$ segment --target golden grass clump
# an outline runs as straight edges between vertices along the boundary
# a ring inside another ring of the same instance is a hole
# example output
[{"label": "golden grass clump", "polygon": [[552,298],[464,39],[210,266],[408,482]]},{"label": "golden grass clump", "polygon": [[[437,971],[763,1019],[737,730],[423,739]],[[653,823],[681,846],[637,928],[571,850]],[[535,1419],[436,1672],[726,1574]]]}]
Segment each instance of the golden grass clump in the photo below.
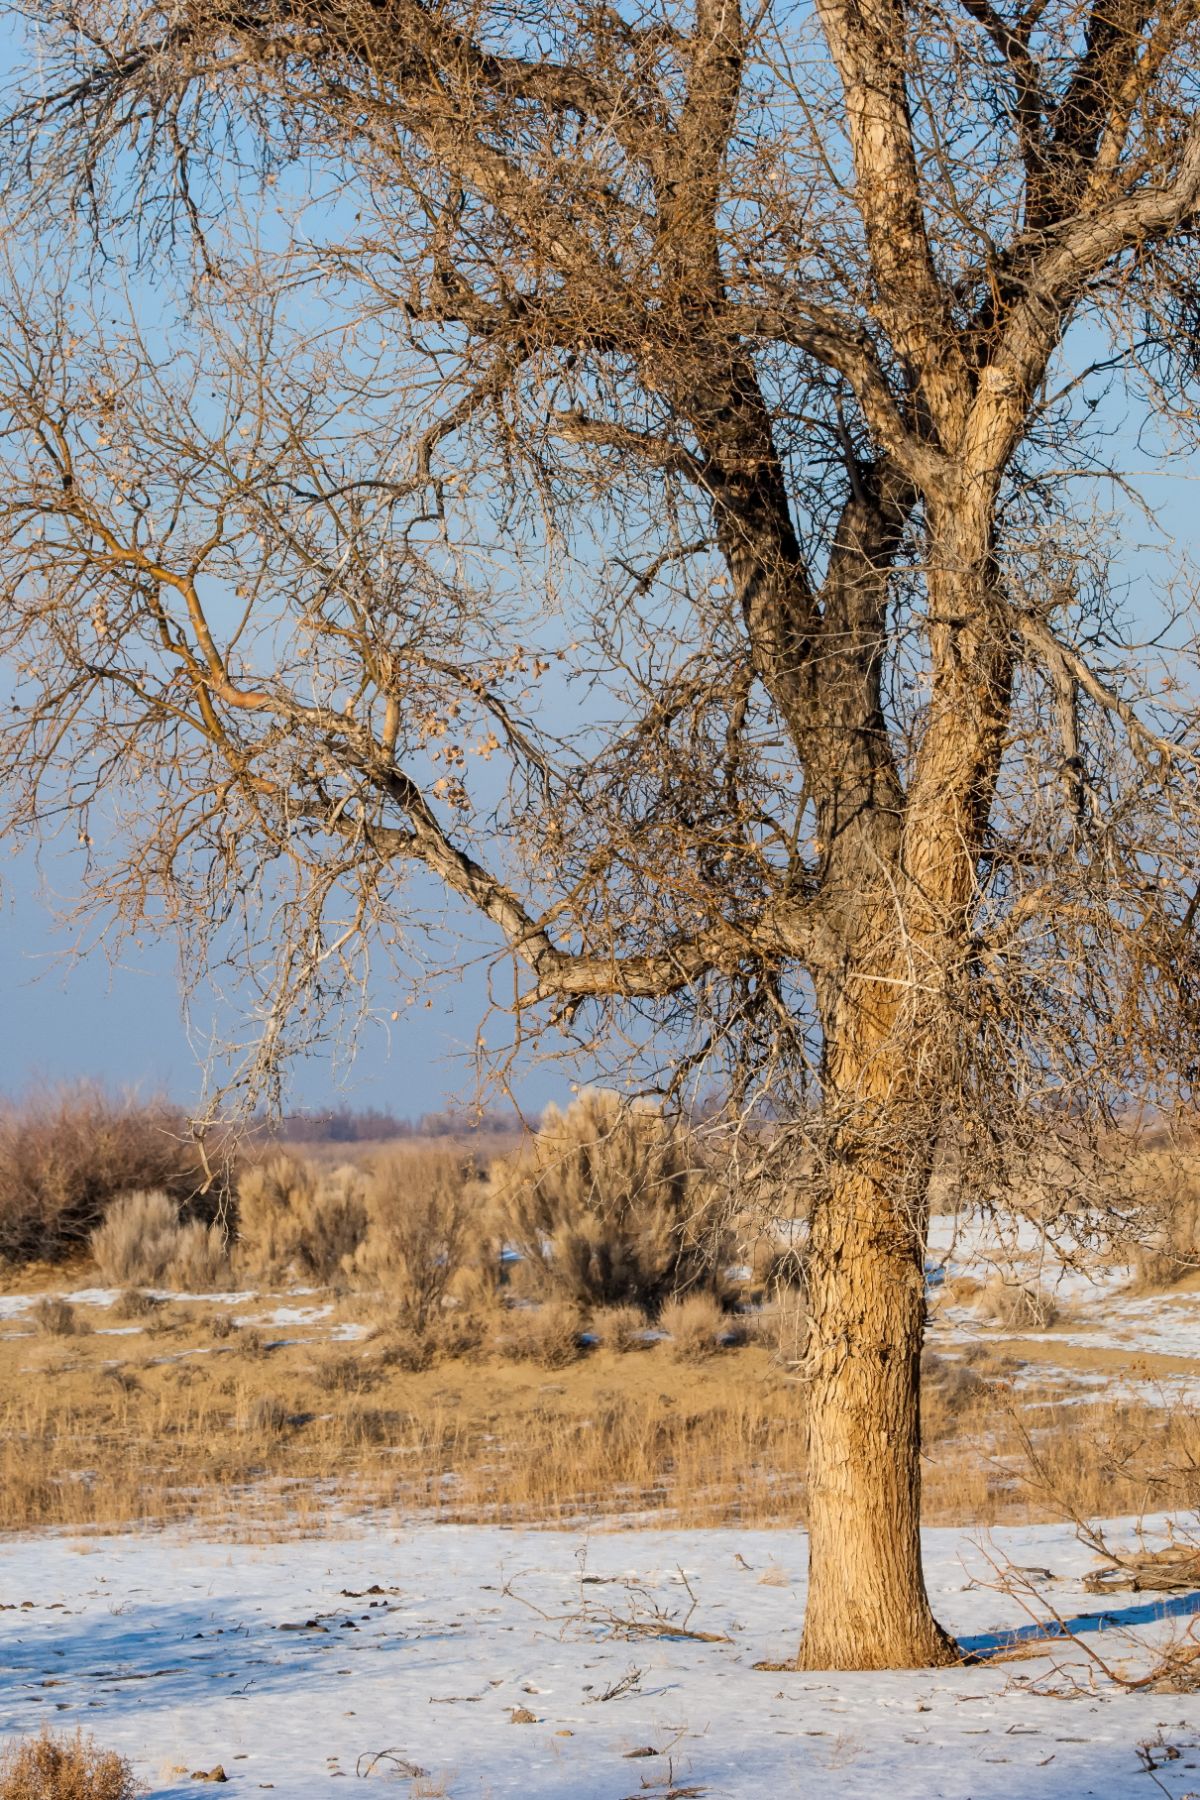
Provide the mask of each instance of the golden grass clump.
[{"label": "golden grass clump", "polygon": [[28,1738],[11,1745],[0,1754],[0,1800],[131,1800],[139,1792],[129,1763],[115,1753],[98,1748],[92,1738],[78,1731],[72,1737],[58,1736],[46,1731],[36,1738]]},{"label": "golden grass clump", "polygon": [[716,1186],[702,1164],[693,1132],[647,1103],[631,1102],[610,1091],[592,1090],[581,1094],[565,1113],[548,1106],[529,1156],[508,1168],[499,1197],[508,1237],[522,1252],[524,1277],[538,1294],[589,1306],[635,1304],[652,1314],[672,1293],[704,1287],[719,1291],[730,1243]]},{"label": "golden grass clump", "polygon": [[660,1323],[669,1336],[673,1355],[680,1361],[695,1362],[716,1354],[730,1328],[730,1320],[712,1294],[697,1293],[671,1299],[661,1308]]},{"label": "golden grass clump", "polygon": [[125,1286],[170,1286],[180,1288],[210,1288],[227,1275],[225,1236],[219,1225],[181,1218],[178,1202],[163,1190],[136,1190],[115,1200],[91,1240],[92,1254],[103,1280]]},{"label": "golden grass clump", "polygon": [[125,1289],[118,1297],[112,1309],[113,1316],[124,1321],[133,1321],[146,1319],[152,1317],[162,1303],[152,1295],[143,1291],[134,1285]]},{"label": "golden grass clump", "polygon": [[353,1353],[335,1352],[314,1365],[313,1380],[323,1394],[339,1395],[358,1394],[369,1391],[378,1382],[378,1370]]},{"label": "golden grass clump", "polygon": [[239,1260],[248,1273],[268,1279],[296,1275],[320,1283],[328,1283],[340,1275],[348,1261],[352,1261],[367,1232],[368,1219],[362,1173],[348,1166],[321,1173],[299,1158],[278,1153],[242,1170],[237,1189]]}]

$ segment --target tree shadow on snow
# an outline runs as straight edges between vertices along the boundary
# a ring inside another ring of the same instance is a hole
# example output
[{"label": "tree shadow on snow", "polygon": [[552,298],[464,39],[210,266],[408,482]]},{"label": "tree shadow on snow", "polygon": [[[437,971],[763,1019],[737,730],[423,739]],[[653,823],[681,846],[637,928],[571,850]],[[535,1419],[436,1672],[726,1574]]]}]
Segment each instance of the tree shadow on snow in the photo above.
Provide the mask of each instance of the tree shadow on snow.
[{"label": "tree shadow on snow", "polygon": [[959,1649],[973,1660],[982,1661],[1024,1643],[1036,1640],[1058,1640],[1115,1629],[1127,1629],[1200,1614],[1200,1591],[1132,1604],[1118,1608],[1106,1607],[1060,1619],[1051,1618],[1043,1623],[1033,1622],[1023,1626],[958,1639]]}]

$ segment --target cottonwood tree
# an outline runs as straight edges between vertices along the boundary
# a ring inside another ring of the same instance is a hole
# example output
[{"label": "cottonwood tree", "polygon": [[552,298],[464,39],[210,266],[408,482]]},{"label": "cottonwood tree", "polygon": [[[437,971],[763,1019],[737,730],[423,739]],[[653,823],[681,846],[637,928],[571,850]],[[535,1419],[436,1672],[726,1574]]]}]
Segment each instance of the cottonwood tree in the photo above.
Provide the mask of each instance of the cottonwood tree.
[{"label": "cottonwood tree", "polygon": [[[17,8],[29,54],[7,103],[8,272],[3,380],[3,647],[19,679],[2,731],[6,828],[41,835],[64,820],[88,842],[90,902],[135,929],[174,923],[192,960],[237,955],[256,978],[259,1073],[368,980],[370,953],[420,958],[439,890],[490,932],[522,1040],[541,1022],[591,1044],[609,1027],[678,1083],[724,1065],[735,1110],[770,1100],[779,1146],[804,1133],[813,1181],[808,1374],[811,1579],[801,1666],[923,1665],[953,1654],[928,1605],[919,1558],[919,1376],[928,1180],[940,1153],[984,1196],[1000,1142],[1066,1144],[1130,1095],[1186,1093],[1194,1042],[1197,805],[1186,580],[1120,602],[1158,564],[1121,562],[1136,485],[1104,485],[1121,407],[1144,420],[1139,465],[1191,444],[1200,194],[1200,10],[1193,0],[814,0],[808,3],[398,0],[31,0]],[[1137,648],[1134,623],[1155,608],[1156,648]]]}]

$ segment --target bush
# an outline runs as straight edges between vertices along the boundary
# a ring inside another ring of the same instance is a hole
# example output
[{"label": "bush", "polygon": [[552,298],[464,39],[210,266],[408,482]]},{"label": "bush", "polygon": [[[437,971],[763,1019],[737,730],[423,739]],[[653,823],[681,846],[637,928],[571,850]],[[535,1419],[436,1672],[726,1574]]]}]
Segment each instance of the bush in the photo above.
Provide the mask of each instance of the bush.
[{"label": "bush", "polygon": [[367,1392],[377,1384],[379,1376],[377,1367],[366,1363],[356,1355],[346,1352],[337,1352],[316,1365],[313,1371],[314,1384],[323,1392],[329,1394],[346,1394]]},{"label": "bush", "polygon": [[660,1321],[662,1328],[669,1334],[673,1354],[678,1360],[690,1362],[700,1361],[716,1353],[728,1328],[728,1319],[717,1300],[710,1294],[694,1293],[667,1302],[661,1310]]},{"label": "bush", "polygon": [[246,1428],[249,1432],[268,1437],[278,1435],[292,1423],[292,1418],[285,1403],[276,1396],[259,1396],[251,1404],[246,1420]]},{"label": "bush", "polygon": [[151,1317],[162,1304],[160,1300],[136,1287],[129,1287],[120,1294],[112,1309],[114,1316],[126,1321],[132,1321]]},{"label": "bush", "polygon": [[570,1301],[552,1300],[538,1306],[516,1308],[506,1314],[494,1340],[496,1349],[503,1355],[515,1360],[529,1360],[547,1368],[561,1368],[580,1358],[584,1351],[583,1336],[585,1321],[581,1310]]},{"label": "bush", "polygon": [[430,1332],[420,1332],[402,1326],[388,1334],[387,1340],[378,1352],[378,1364],[381,1369],[398,1369],[406,1373],[418,1373],[429,1367],[435,1359],[438,1348]]},{"label": "bush", "polygon": [[521,1251],[535,1291],[586,1305],[637,1304],[650,1314],[674,1293],[696,1288],[719,1289],[728,1255],[728,1235],[716,1218],[715,1194],[699,1163],[692,1134],[650,1105],[626,1102],[617,1094],[596,1090],[585,1093],[564,1113],[549,1106],[533,1145],[531,1165],[519,1166],[510,1174],[502,1200],[508,1235]]},{"label": "bush", "polygon": [[383,1288],[406,1325],[420,1334],[438,1314],[449,1287],[463,1264],[476,1209],[468,1195],[468,1184],[475,1172],[472,1162],[461,1155],[441,1150],[394,1154],[373,1167],[364,1189],[368,1227],[350,1265],[355,1275]]},{"label": "bush", "polygon": [[104,1280],[125,1285],[189,1287],[210,1287],[223,1276],[227,1264],[224,1234],[219,1225],[208,1225],[199,1219],[181,1220],[178,1203],[162,1190],[133,1192],[113,1202],[103,1223],[92,1236],[90,1249]]},{"label": "bush", "polygon": [[1001,1275],[993,1275],[981,1288],[975,1300],[975,1307],[979,1316],[988,1322],[1009,1330],[1044,1329],[1055,1323],[1060,1311],[1054,1299],[1036,1284],[1006,1281]]},{"label": "bush", "polygon": [[1136,1286],[1146,1291],[1167,1287],[1200,1270],[1200,1159],[1177,1150],[1166,1149],[1142,1153],[1125,1174],[1139,1216],[1140,1234],[1132,1249]]},{"label": "bush", "polygon": [[648,1347],[650,1341],[646,1335],[646,1317],[638,1307],[627,1304],[602,1308],[593,1315],[591,1329],[605,1347],[621,1353]]},{"label": "bush", "polygon": [[361,1174],[349,1166],[319,1175],[308,1163],[280,1153],[242,1170],[237,1187],[239,1256],[246,1269],[268,1280],[294,1274],[327,1285],[354,1257],[367,1231],[367,1218]]},{"label": "bush", "polygon": [[164,1103],[140,1105],[115,1102],[98,1089],[80,1088],[0,1109],[0,1261],[59,1260],[85,1248],[113,1199],[133,1189],[163,1189],[195,1210],[218,1205],[218,1194],[200,1200],[205,1176],[182,1114]]},{"label": "bush", "polygon": [[41,1335],[58,1336],[70,1336],[77,1335],[88,1329],[79,1319],[73,1306],[64,1299],[57,1297],[47,1297],[38,1301],[31,1311],[35,1328]]},{"label": "bush", "polygon": [[45,1730],[38,1738],[26,1739],[6,1748],[0,1755],[0,1800],[132,1800],[138,1791],[129,1763],[114,1753],[98,1749],[92,1739],[77,1731],[74,1737],[57,1737]]}]

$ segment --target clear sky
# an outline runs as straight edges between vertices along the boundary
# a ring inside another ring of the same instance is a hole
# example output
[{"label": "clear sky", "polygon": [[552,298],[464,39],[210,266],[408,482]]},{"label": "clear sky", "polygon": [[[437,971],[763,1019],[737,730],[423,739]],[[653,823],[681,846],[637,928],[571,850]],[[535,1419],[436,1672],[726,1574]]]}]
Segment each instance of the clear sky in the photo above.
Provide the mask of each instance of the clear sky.
[{"label": "clear sky", "polygon": [[[202,1042],[192,1046],[185,1025],[172,947],[168,944],[127,945],[112,961],[102,950],[74,956],[72,930],[54,917],[71,899],[78,878],[69,856],[44,856],[41,883],[31,855],[11,856],[1,863],[3,902],[0,914],[0,1092],[14,1094],[35,1082],[101,1078],[116,1088],[168,1093],[186,1104],[197,1096]],[[486,1002],[484,978],[473,968],[458,981],[448,980],[431,989],[432,1007],[407,1007],[395,1023],[366,1024],[353,1068],[339,1070],[330,1056],[296,1066],[290,1098],[298,1106],[337,1104],[380,1107],[406,1117],[445,1107],[455,1096],[468,1100],[474,1092],[474,1070],[469,1055]],[[534,1109],[562,1093],[566,1077],[547,1071],[520,1084],[522,1102]],[[213,1000],[201,993],[192,1007],[195,1027],[202,1033],[212,1018]]]}]

